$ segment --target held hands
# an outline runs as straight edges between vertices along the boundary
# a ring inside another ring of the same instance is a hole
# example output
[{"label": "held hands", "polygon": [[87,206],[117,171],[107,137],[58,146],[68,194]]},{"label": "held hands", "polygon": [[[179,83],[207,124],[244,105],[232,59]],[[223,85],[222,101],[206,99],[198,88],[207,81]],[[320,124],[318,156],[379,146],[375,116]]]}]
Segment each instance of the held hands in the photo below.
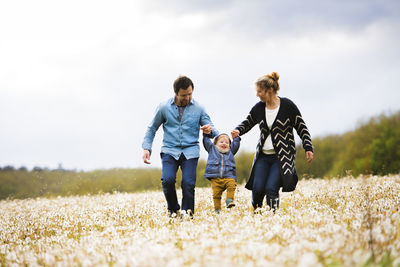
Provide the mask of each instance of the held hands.
[{"label": "held hands", "polygon": [[150,159],[150,151],[145,149],[144,149],[142,158],[144,163],[147,164],[151,164]]},{"label": "held hands", "polygon": [[306,151],[306,156],[308,164],[309,163],[313,160],[313,152],[309,151]]},{"label": "held hands", "polygon": [[232,130],[231,133],[232,139],[237,138],[235,137],[239,136],[240,132],[239,131],[235,129],[236,130]]},{"label": "held hands", "polygon": [[204,125],[201,127],[200,128],[203,132],[205,134],[210,134],[212,132],[212,128],[211,125],[207,124],[208,125]]}]

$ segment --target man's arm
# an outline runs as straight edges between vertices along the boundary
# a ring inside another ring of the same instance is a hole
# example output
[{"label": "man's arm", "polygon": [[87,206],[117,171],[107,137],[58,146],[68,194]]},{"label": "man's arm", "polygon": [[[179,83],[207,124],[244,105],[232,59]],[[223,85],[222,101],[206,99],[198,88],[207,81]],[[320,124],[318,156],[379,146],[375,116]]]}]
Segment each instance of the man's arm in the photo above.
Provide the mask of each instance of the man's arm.
[{"label": "man's arm", "polygon": [[218,135],[219,133],[217,129],[216,129],[209,116],[203,109],[201,115],[200,120],[201,130],[203,130],[203,132],[210,135],[210,138],[212,138]]},{"label": "man's arm", "polygon": [[157,108],[155,115],[153,119],[147,128],[144,139],[142,145],[143,150],[144,148],[143,155],[143,159],[144,163],[149,164],[150,164],[150,159],[152,144],[156,133],[161,124],[165,121],[162,111],[162,105],[160,104]]}]

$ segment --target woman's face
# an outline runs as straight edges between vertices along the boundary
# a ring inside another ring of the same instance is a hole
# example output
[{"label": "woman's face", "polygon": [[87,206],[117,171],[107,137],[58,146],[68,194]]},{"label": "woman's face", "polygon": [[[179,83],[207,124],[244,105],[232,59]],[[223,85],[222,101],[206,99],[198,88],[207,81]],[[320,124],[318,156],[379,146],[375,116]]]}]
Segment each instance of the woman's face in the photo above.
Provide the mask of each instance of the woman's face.
[{"label": "woman's face", "polygon": [[268,92],[272,90],[272,88],[270,88],[266,90],[257,86],[256,89],[256,96],[260,98],[261,101],[265,103],[269,98],[270,97]]}]

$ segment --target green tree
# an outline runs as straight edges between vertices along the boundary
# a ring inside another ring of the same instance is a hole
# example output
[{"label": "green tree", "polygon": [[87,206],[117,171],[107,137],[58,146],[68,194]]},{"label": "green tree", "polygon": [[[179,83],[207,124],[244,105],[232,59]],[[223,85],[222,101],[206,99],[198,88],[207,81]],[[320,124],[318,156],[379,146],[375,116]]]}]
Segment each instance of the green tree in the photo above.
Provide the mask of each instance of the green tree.
[{"label": "green tree", "polygon": [[246,182],[250,175],[252,165],[254,157],[254,153],[243,150],[244,151],[239,152],[235,157],[235,160],[237,172],[237,181],[240,185],[241,184]]},{"label": "green tree", "polygon": [[370,145],[371,157],[371,169],[374,174],[379,174],[384,175],[388,173],[395,173],[399,172],[400,168],[400,113],[398,113],[397,116],[394,116],[387,118],[386,117],[382,118],[382,122],[381,131],[379,137],[374,140]]}]

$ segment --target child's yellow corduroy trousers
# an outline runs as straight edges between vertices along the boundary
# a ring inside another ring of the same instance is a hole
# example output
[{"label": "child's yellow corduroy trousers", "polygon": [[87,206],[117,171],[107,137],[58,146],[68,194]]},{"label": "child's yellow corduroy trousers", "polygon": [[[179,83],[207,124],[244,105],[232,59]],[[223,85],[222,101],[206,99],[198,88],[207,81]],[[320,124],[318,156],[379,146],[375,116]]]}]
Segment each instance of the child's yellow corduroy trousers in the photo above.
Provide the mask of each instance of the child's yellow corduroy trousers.
[{"label": "child's yellow corduroy trousers", "polygon": [[236,181],[232,178],[212,178],[211,181],[212,188],[213,194],[213,198],[214,206],[215,210],[220,210],[221,208],[221,201],[222,193],[226,190],[227,190],[227,194],[226,199],[230,198],[230,199],[234,200],[234,195],[236,187]]}]

